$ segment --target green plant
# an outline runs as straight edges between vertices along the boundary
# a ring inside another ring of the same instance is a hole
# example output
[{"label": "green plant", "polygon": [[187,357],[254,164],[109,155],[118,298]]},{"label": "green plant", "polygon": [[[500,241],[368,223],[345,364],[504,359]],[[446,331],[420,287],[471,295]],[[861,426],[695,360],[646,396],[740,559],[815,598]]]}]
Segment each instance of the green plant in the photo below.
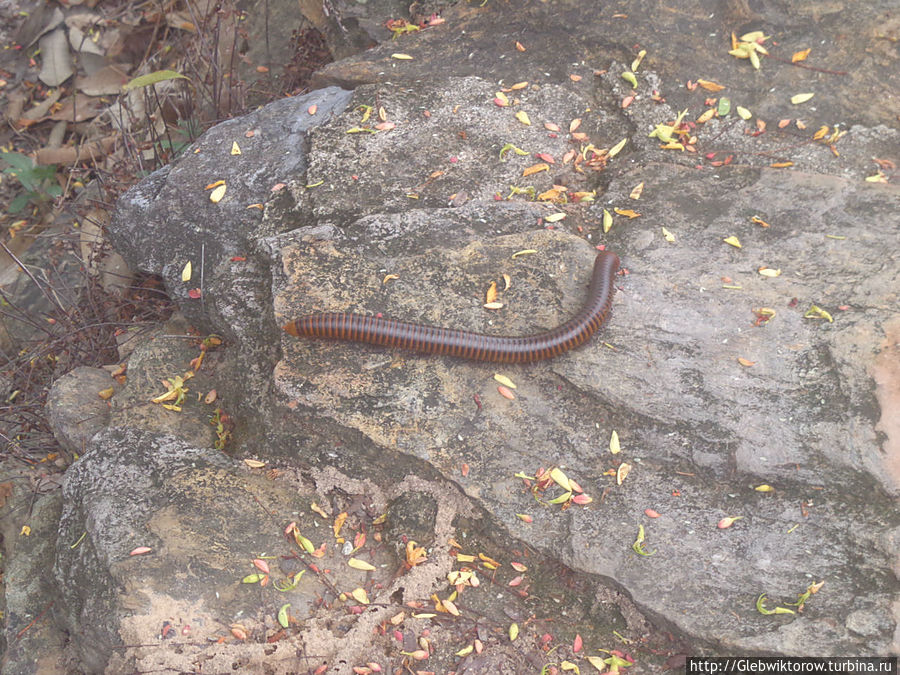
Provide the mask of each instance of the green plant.
[{"label": "green plant", "polygon": [[63,190],[55,180],[57,165],[37,166],[31,158],[17,152],[0,152],[0,158],[9,165],[2,173],[15,177],[21,184],[25,191],[15,196],[7,208],[7,213],[14,214],[21,212],[30,202],[39,207],[61,195]]}]

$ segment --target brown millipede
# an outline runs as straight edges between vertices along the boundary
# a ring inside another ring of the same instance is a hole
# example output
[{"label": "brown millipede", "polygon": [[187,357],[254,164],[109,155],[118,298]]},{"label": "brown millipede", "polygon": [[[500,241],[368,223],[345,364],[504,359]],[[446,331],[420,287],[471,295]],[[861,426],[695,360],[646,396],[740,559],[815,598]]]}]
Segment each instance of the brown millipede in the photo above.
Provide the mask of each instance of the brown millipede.
[{"label": "brown millipede", "polygon": [[552,330],[536,335],[520,337],[497,336],[349,313],[326,313],[303,316],[284,325],[283,329],[292,336],[338,339],[406,349],[429,354],[446,355],[473,360],[511,363],[530,362],[553,357],[582,344],[606,322],[610,311],[615,290],[613,281],[619,267],[619,257],[612,252],[604,251],[597,256],[586,302],[579,312],[570,320]]}]

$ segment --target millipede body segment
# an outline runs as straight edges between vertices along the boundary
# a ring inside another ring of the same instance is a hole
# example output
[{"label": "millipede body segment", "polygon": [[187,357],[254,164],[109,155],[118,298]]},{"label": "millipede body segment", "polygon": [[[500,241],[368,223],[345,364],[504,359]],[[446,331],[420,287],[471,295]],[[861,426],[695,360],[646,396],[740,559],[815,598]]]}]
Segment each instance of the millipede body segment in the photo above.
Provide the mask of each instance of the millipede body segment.
[{"label": "millipede body segment", "polygon": [[587,300],[581,309],[572,319],[547,332],[523,337],[495,336],[460,330],[350,313],[326,313],[307,315],[285,324],[283,328],[288,334],[297,337],[325,338],[366,343],[415,351],[428,354],[447,355],[471,360],[510,363],[530,362],[550,358],[583,344],[604,324],[609,315],[615,290],[614,279],[619,267],[619,257],[611,252],[603,251],[596,258]]}]

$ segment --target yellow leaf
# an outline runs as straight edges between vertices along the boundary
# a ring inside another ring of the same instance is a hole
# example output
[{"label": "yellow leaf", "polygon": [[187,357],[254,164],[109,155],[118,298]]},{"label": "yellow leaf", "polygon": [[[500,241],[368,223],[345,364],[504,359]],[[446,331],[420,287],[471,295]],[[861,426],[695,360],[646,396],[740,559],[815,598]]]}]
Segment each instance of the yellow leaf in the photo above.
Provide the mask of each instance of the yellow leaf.
[{"label": "yellow leaf", "polygon": [[528,115],[525,111],[520,111],[515,114],[516,119],[522,123],[526,125],[531,125],[530,119]]},{"label": "yellow leaf", "polygon": [[766,493],[770,492],[774,492],[775,489],[771,486],[766,484],[762,484],[753,488],[757,491]]},{"label": "yellow leaf", "polygon": [[756,364],[755,363],[755,362],[749,360],[741,357],[737,359],[741,366],[750,367]]},{"label": "yellow leaf", "polygon": [[367,593],[363,588],[359,587],[351,591],[351,595],[358,603],[366,605],[370,604]]},{"label": "yellow leaf", "polygon": [[464,657],[468,655],[474,651],[474,645],[469,645],[455,653],[455,656]]},{"label": "yellow leaf", "polygon": [[237,142],[233,141],[232,147],[230,153],[232,155],[241,155],[242,153],[240,148]]},{"label": "yellow leaf", "polygon": [[730,236],[723,239],[724,242],[732,246],[737,248],[741,248],[742,246],[739,240],[736,236]]},{"label": "yellow leaf", "polygon": [[576,118],[571,121],[568,129],[570,133],[576,131],[582,122],[582,118]]},{"label": "yellow leaf", "polygon": [[451,600],[447,599],[442,602],[443,608],[449,613],[454,616],[460,616],[459,610]]},{"label": "yellow leaf", "polygon": [[715,108],[708,109],[696,119],[696,121],[699,125],[708,121],[714,116],[716,112]]},{"label": "yellow leaf", "polygon": [[781,162],[773,163],[769,166],[772,168],[786,168],[794,165],[792,164],[795,164],[791,161],[784,161],[786,162]]},{"label": "yellow leaf", "polygon": [[644,57],[646,56],[647,52],[645,49],[641,49],[636,57],[633,61],[631,65],[631,71],[635,73],[638,69]]},{"label": "yellow leaf", "polygon": [[720,85],[715,82],[702,79],[698,79],[697,82],[701,87],[709,91],[716,92],[723,90],[726,87]]},{"label": "yellow leaf", "polygon": [[510,641],[515,641],[518,636],[519,632],[519,628],[517,623],[512,623],[509,627],[508,632]]},{"label": "yellow leaf", "polygon": [[492,302],[484,303],[483,308],[491,310],[498,310],[504,307],[504,303],[497,301]]},{"label": "yellow leaf", "polygon": [[586,656],[585,659],[599,672],[603,672],[606,667],[606,664],[603,658],[598,656]]},{"label": "yellow leaf", "polygon": [[758,273],[763,276],[770,278],[777,277],[781,275],[781,269],[774,269],[766,267],[762,267],[758,269]]},{"label": "yellow leaf", "polygon": [[624,147],[628,139],[624,138],[614,146],[610,150],[607,156],[610,159],[617,155]]},{"label": "yellow leaf", "polygon": [[253,459],[243,459],[244,463],[251,468],[261,468],[267,465],[265,462]]},{"label": "yellow leaf", "polygon": [[209,198],[211,202],[216,203],[220,202],[224,196],[228,187],[223,183],[214,189],[210,194]]},{"label": "yellow leaf", "polygon": [[632,468],[630,464],[624,462],[619,465],[616,474],[616,480],[618,485],[622,484]]},{"label": "yellow leaf", "polygon": [[643,181],[636,185],[630,193],[629,197],[634,200],[638,200],[640,197],[644,188],[644,183]]},{"label": "yellow leaf", "polygon": [[407,54],[403,53],[392,53],[391,58],[398,60],[411,60],[414,58],[413,57]]},{"label": "yellow leaf", "polygon": [[607,209],[603,209],[603,229],[604,233],[608,233],[611,228],[613,223],[613,219],[611,214]]},{"label": "yellow leaf", "polygon": [[526,250],[521,250],[514,253],[510,256],[514,259],[520,256],[534,254],[538,253],[538,251],[534,249],[524,249]]},{"label": "yellow leaf", "polygon": [[31,532],[31,528],[27,525],[23,525],[20,531],[20,536],[30,536]]},{"label": "yellow leaf", "polygon": [[376,567],[365,561],[356,558],[350,557],[347,563],[350,567],[358,570],[367,571],[376,571]]},{"label": "yellow leaf", "polygon": [[808,101],[814,97],[815,93],[803,93],[801,94],[797,94],[791,97],[791,103],[795,105],[801,104]]},{"label": "yellow leaf", "polygon": [[744,120],[748,120],[752,118],[752,113],[747,109],[741,106],[737,106],[736,109],[737,114]]},{"label": "yellow leaf", "polygon": [[511,379],[504,375],[500,374],[494,374],[494,379],[501,384],[508,387],[512,389],[516,389],[517,388],[515,384]]},{"label": "yellow leaf", "polygon": [[805,60],[811,52],[811,48],[807,48],[806,50],[798,51],[793,54],[791,59],[792,63],[796,63]]},{"label": "yellow leaf", "polygon": [[812,305],[809,310],[805,313],[804,318],[822,318],[826,319],[829,323],[833,323],[833,319],[831,315],[826,311],[818,307],[819,306]]},{"label": "yellow leaf", "polygon": [[567,214],[561,212],[557,212],[544,217],[544,221],[550,223],[555,223],[560,221],[566,218]]},{"label": "yellow leaf", "polygon": [[745,42],[750,42],[754,43],[759,41],[769,39],[762,31],[753,31],[745,34],[740,37],[740,41]]},{"label": "yellow leaf", "polygon": [[756,51],[749,51],[749,58],[754,69],[760,69],[760,62],[759,57]]},{"label": "yellow leaf", "polygon": [[185,265],[182,271],[181,276],[181,280],[184,282],[189,282],[192,276],[192,264],[190,260]]},{"label": "yellow leaf", "polygon": [[662,226],[661,230],[664,237],[670,243],[675,241],[675,235],[666,228]]},{"label": "yellow leaf", "polygon": [[550,472],[550,478],[566,491],[571,491],[572,489],[569,479],[563,471],[557,467],[554,467]]},{"label": "yellow leaf", "polygon": [[114,388],[111,387],[98,392],[98,396],[103,400],[108,400],[113,396],[115,392]]},{"label": "yellow leaf", "polygon": [[384,285],[389,281],[401,278],[396,274],[388,274],[383,278],[382,283]]},{"label": "yellow leaf", "polygon": [[621,450],[619,438],[617,431],[613,430],[611,434],[609,445],[610,452],[613,454],[618,454]]}]

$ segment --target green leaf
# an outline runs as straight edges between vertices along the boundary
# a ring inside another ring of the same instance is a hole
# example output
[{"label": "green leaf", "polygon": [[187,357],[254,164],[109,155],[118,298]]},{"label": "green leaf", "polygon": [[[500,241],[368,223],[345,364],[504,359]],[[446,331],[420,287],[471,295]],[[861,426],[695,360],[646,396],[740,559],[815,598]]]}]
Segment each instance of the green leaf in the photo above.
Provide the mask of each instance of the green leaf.
[{"label": "green leaf", "polygon": [[277,619],[279,623],[283,628],[287,628],[289,624],[289,616],[288,609],[292,606],[288,603],[282,606],[278,612]]},{"label": "green leaf", "polygon": [[281,592],[287,592],[295,589],[306,570],[302,570],[293,575],[290,581],[275,582],[274,587]]},{"label": "green leaf", "polygon": [[18,195],[12,200],[7,208],[7,214],[16,214],[22,211],[28,203],[31,196],[30,192]]},{"label": "green leaf", "polygon": [[242,583],[253,584],[258,583],[264,579],[267,575],[260,573],[254,573],[249,575],[248,575],[242,579]]},{"label": "green leaf", "polygon": [[7,163],[14,169],[18,171],[30,171],[34,169],[34,161],[29,157],[20,153],[10,152],[0,152],[0,158]]},{"label": "green leaf", "polygon": [[123,90],[128,90],[153,85],[160,82],[175,79],[190,79],[185,76],[175,71],[169,70],[160,70],[134,78],[123,86]]}]

